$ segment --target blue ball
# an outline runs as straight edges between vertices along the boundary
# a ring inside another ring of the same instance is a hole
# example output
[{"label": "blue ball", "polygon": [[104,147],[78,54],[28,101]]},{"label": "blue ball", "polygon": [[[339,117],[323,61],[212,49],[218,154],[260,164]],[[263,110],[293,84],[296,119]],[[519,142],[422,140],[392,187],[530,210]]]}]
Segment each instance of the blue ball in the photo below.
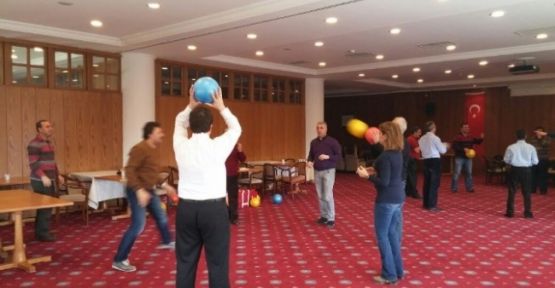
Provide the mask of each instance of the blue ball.
[{"label": "blue ball", "polygon": [[274,194],[272,198],[272,202],[275,204],[281,204],[283,200],[283,199],[282,195],[278,194]]},{"label": "blue ball", "polygon": [[213,95],[219,88],[218,84],[213,78],[209,77],[202,77],[195,81],[194,85],[194,96],[196,100],[202,103],[213,103]]}]

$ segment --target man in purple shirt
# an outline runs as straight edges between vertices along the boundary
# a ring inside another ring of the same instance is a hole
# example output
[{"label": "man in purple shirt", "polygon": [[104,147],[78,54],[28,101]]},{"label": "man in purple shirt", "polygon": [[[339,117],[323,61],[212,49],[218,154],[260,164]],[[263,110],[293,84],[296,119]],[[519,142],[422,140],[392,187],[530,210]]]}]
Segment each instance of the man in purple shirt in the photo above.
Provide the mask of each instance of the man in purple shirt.
[{"label": "man in purple shirt", "polygon": [[337,161],[341,156],[341,148],[339,142],[335,139],[327,135],[327,123],[322,121],[317,123],[316,129],[318,137],[311,141],[308,159],[308,167],[314,167],[314,180],[319,200],[320,213],[320,217],[317,221],[319,224],[326,225],[331,228],[335,226],[335,214],[333,193],[333,189],[335,178],[336,165]]}]

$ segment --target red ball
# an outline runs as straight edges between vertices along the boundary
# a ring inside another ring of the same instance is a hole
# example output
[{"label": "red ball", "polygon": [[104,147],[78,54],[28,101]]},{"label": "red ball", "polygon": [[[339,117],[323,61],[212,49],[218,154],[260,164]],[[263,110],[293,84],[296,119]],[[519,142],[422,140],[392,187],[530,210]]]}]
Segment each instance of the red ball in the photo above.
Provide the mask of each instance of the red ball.
[{"label": "red ball", "polygon": [[367,129],[364,136],[368,143],[372,145],[377,144],[379,141],[380,135],[380,131],[378,128],[374,127],[371,127]]}]

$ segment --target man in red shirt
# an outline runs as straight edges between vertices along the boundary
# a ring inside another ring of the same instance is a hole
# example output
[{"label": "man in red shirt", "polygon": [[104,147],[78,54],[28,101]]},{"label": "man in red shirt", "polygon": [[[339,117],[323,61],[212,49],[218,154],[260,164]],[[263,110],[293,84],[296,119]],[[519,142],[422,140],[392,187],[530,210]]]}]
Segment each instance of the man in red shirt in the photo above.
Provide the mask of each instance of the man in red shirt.
[{"label": "man in red shirt", "polygon": [[408,160],[407,167],[407,181],[405,189],[406,196],[417,199],[421,199],[421,197],[417,190],[417,162],[420,158],[420,149],[418,141],[423,131],[417,126],[412,128],[411,133],[407,138],[407,142],[409,146],[410,150],[410,156]]},{"label": "man in red shirt", "polygon": [[453,192],[457,192],[458,184],[458,178],[463,168],[465,172],[465,184],[467,192],[474,192],[473,182],[472,177],[472,159],[467,157],[466,153],[469,149],[473,149],[475,145],[481,144],[483,141],[483,132],[480,138],[474,137],[470,134],[470,127],[468,123],[463,123],[461,126],[460,132],[454,140],[452,145],[455,155],[455,170],[452,177],[451,190]]},{"label": "man in red shirt", "polygon": [[233,150],[228,157],[225,164],[227,172],[227,191],[229,202],[229,219],[232,224],[237,224],[238,220],[238,214],[237,210],[238,206],[238,175],[240,162],[241,163],[246,161],[246,156],[243,150],[241,143],[237,143]]}]

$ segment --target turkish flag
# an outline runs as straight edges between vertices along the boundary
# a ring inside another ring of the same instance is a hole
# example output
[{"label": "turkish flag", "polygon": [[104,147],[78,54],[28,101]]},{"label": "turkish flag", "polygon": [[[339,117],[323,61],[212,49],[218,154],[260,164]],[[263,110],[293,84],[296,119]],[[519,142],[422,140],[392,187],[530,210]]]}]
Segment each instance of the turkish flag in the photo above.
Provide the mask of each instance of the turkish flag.
[{"label": "turkish flag", "polygon": [[[476,93],[466,93],[466,99],[465,103],[466,113],[466,121],[469,125],[470,129],[470,134],[474,137],[481,137],[485,130],[485,121],[486,105],[485,107],[486,100],[485,98],[486,96],[484,92],[478,92]],[[475,149],[478,155],[484,155],[485,150],[484,142],[480,145],[476,145]]]}]

